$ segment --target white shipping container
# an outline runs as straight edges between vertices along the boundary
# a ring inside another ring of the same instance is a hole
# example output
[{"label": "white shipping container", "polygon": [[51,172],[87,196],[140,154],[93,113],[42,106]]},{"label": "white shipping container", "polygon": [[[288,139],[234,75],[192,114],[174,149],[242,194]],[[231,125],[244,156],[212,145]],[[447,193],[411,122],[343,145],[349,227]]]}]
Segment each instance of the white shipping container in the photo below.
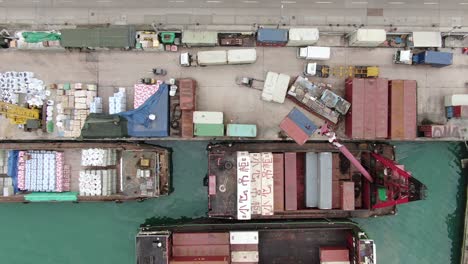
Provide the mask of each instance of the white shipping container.
[{"label": "white shipping container", "polygon": [[227,52],[224,50],[218,50],[214,51],[201,51],[197,53],[197,59],[198,65],[202,66],[217,65],[224,65],[228,63],[227,58]]},{"label": "white shipping container", "polygon": [[262,207],[261,212],[262,215],[274,215],[274,182],[273,177],[274,173],[273,162],[273,154],[270,152],[266,152],[261,154],[262,160],[262,172],[261,185],[262,189],[261,198],[261,203]]},{"label": "white shipping container", "polygon": [[331,50],[330,47],[319,47],[309,46],[307,47],[303,47],[298,49],[298,57],[303,59],[312,60],[326,60],[330,59]]},{"label": "white shipping container", "polygon": [[227,60],[228,64],[246,64],[253,63],[256,61],[257,57],[256,50],[254,49],[235,49],[233,50],[228,50],[227,53]]},{"label": "white shipping container", "polygon": [[306,207],[311,208],[318,207],[318,169],[317,171],[318,163],[318,154],[314,152],[306,152],[305,183],[305,189],[306,203]]},{"label": "white shipping container", "polygon": [[277,81],[275,85],[275,88],[272,95],[272,101],[279,103],[284,103],[287,91],[289,87],[290,80],[290,76],[283,74],[279,74]]},{"label": "white shipping container", "polygon": [[261,153],[250,153],[251,171],[251,191],[252,203],[251,201],[252,214],[257,215],[262,214],[262,206],[261,208],[262,198],[261,194],[262,190],[262,158]]},{"label": "white shipping container", "polygon": [[355,31],[350,34],[349,39],[349,46],[374,47],[378,46],[381,44],[386,41],[386,31],[383,29],[359,29]]},{"label": "white shipping container", "polygon": [[259,242],[259,235],[258,231],[231,231],[230,234],[230,244],[258,244]]},{"label": "white shipping container", "polygon": [[446,107],[449,106],[459,106],[468,105],[468,94],[455,94],[453,95],[445,96],[444,99],[444,103]]},{"label": "white shipping container", "polygon": [[319,187],[318,206],[321,209],[332,209],[332,152],[323,152],[318,154],[318,171],[319,175],[318,180]]},{"label": "white shipping container", "polygon": [[414,32],[412,33],[413,43],[413,47],[438,47],[438,48],[442,47],[442,37],[440,32]]},{"label": "white shipping container", "polygon": [[289,31],[289,39],[287,45],[288,46],[301,46],[312,45],[316,43],[319,39],[319,30],[316,28],[290,28]]},{"label": "white shipping container", "polygon": [[248,263],[254,262],[258,262],[259,260],[259,255],[258,251],[232,251],[231,254],[231,262],[239,263],[246,262],[250,262]]},{"label": "white shipping container", "polygon": [[250,157],[248,152],[237,152],[237,165],[236,163],[237,171],[237,220],[250,220],[251,218],[251,170]]},{"label": "white shipping container", "polygon": [[273,97],[273,93],[279,74],[274,72],[267,72],[267,75],[264,83],[264,87],[262,91],[262,100],[267,101],[272,101]]},{"label": "white shipping container", "polygon": [[201,111],[194,111],[193,114],[193,123],[196,124],[223,124],[223,112],[219,112]]}]

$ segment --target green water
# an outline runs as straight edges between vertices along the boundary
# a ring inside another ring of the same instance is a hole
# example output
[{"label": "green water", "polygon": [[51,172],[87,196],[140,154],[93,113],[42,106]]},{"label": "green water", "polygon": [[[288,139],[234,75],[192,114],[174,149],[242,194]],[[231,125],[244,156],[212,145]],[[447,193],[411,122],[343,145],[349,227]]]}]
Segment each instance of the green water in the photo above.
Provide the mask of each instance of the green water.
[{"label": "green water", "polygon": [[[150,217],[200,217],[205,215],[207,206],[206,189],[202,185],[202,180],[206,173],[206,142],[164,142],[173,148],[173,183],[175,190],[170,196],[143,202],[113,203],[84,203],[0,204],[0,263],[17,264],[35,263],[46,264],[81,263],[92,264],[96,263],[129,264],[134,263],[134,238],[140,224]],[[410,169],[414,175],[428,186],[428,200],[400,206],[398,215],[394,217],[385,217],[358,221],[378,244],[378,263],[457,263],[461,237],[465,194],[464,190],[465,182],[458,164],[458,157],[463,149],[461,144],[441,143],[427,143],[425,144],[398,144],[397,152],[398,160]]]}]

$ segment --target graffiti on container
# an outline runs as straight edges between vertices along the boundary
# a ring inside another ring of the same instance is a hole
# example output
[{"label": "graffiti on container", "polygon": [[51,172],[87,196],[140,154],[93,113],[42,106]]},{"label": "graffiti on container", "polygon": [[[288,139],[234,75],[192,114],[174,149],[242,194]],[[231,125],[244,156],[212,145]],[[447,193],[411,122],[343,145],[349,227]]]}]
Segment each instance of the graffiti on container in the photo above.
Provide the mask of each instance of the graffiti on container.
[{"label": "graffiti on container", "polygon": [[248,152],[237,152],[237,219],[243,220],[247,220],[251,219],[251,170],[250,157]]},{"label": "graffiti on container", "polygon": [[261,179],[262,169],[262,161],[261,154],[259,153],[250,153],[251,173],[251,188],[252,204],[251,202],[252,210],[252,214],[260,215],[262,211],[261,210],[261,197],[262,189],[261,185],[262,177]]},{"label": "graffiti on container", "polygon": [[462,138],[460,130],[458,126],[450,126],[444,125],[446,126],[433,126],[432,129],[432,137],[447,138]]}]

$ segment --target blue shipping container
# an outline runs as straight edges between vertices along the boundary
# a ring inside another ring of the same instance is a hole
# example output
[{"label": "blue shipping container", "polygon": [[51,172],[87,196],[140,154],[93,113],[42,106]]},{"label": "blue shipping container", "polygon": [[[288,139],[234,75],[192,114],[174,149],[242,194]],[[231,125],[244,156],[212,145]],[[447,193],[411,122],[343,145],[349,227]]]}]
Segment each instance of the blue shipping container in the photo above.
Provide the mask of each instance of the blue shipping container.
[{"label": "blue shipping container", "polygon": [[274,29],[262,28],[264,29],[259,29],[257,32],[257,41],[267,43],[286,43],[288,40],[288,30],[286,29]]},{"label": "blue shipping container", "polygon": [[453,106],[450,106],[446,107],[446,117],[450,119],[451,117],[452,119],[454,115]]},{"label": "blue shipping container", "polygon": [[288,115],[289,118],[305,133],[309,136],[313,134],[317,128],[317,127],[311,120],[307,118],[308,117],[296,108],[293,108],[291,112]]},{"label": "blue shipping container", "polygon": [[413,58],[413,63],[416,64],[425,64],[430,65],[434,67],[442,67],[450,65],[453,63],[453,53],[447,52],[430,51],[426,51],[414,55]]},{"label": "blue shipping container", "polygon": [[[136,109],[130,111],[118,113],[118,115],[122,116],[127,119],[128,134],[132,137],[165,137],[169,136],[169,88],[167,84],[162,84],[156,93],[151,96],[145,103]],[[155,119],[151,120],[149,115],[155,115]]]}]

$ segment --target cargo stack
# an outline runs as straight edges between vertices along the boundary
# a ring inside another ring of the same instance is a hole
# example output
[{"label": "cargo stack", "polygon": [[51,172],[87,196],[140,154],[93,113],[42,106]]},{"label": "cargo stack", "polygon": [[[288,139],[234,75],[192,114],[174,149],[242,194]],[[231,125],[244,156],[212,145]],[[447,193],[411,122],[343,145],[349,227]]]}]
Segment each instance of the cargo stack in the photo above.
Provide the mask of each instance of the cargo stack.
[{"label": "cargo stack", "polygon": [[385,139],[388,135],[388,80],[383,78],[371,79],[349,78],[346,81],[345,97],[351,104],[351,108],[346,117],[345,133],[349,138],[356,139]]},{"label": "cargo stack", "polygon": [[195,136],[216,137],[220,137],[224,136],[223,112],[198,111],[193,111],[194,134]]},{"label": "cargo stack", "polygon": [[299,145],[303,145],[315,131],[318,127],[304,114],[296,108],[293,109],[283,120],[280,124],[280,128]]},{"label": "cargo stack", "polygon": [[109,114],[115,114],[126,111],[126,102],[127,100],[125,88],[121,87],[120,87],[117,92],[112,95],[114,96],[109,97]]},{"label": "cargo stack", "polygon": [[178,86],[180,90],[180,108],[182,112],[181,119],[181,133],[183,138],[192,138],[194,134],[193,119],[193,112],[196,108],[196,88],[197,84],[195,80],[191,79],[180,79],[178,82]]},{"label": "cargo stack", "polygon": [[254,264],[259,263],[259,235],[258,231],[235,231],[230,233],[230,242],[231,264]]},{"label": "cargo stack", "polygon": [[446,110],[446,116],[448,119],[453,118],[468,118],[468,94],[454,94],[456,95],[445,96],[444,98],[444,102]]},{"label": "cargo stack", "polygon": [[350,264],[349,251],[349,249],[345,247],[320,247],[319,253],[320,255],[320,264]]},{"label": "cargo stack", "polygon": [[389,138],[394,139],[403,139],[412,140],[416,138],[417,120],[417,94],[416,81],[412,80],[390,80],[389,85]]},{"label": "cargo stack", "polygon": [[223,233],[174,233],[172,236],[172,255],[169,264],[200,264],[204,263],[209,264],[229,264],[231,259],[230,252],[230,242],[229,233]]}]

